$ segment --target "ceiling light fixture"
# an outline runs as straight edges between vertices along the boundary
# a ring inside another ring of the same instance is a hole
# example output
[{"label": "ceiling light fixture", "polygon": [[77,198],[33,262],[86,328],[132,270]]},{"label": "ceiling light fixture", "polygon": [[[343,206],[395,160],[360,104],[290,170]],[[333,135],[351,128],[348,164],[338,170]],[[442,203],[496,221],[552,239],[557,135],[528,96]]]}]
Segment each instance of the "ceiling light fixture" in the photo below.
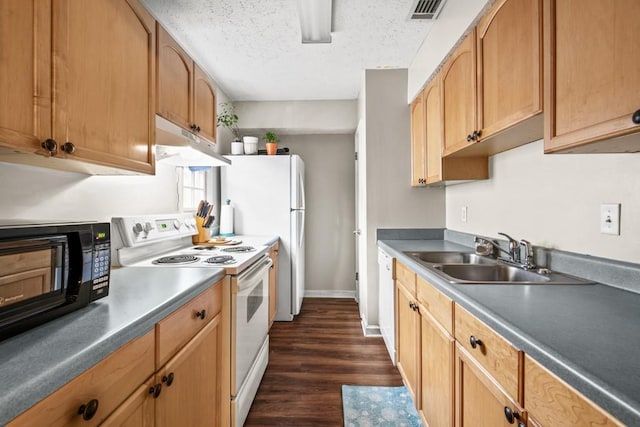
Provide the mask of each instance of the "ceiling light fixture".
[{"label": "ceiling light fixture", "polygon": [[297,0],[300,22],[302,39],[302,43],[331,43],[332,1],[333,0]]}]

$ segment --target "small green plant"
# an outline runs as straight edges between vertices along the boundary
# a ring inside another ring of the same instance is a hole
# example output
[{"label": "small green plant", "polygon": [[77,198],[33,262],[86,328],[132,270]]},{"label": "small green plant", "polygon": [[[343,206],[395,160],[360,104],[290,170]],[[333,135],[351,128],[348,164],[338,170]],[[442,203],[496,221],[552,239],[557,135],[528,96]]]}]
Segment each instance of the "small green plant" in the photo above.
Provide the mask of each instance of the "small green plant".
[{"label": "small green plant", "polygon": [[239,119],[237,114],[235,110],[235,106],[230,102],[225,102],[220,104],[222,111],[218,114],[217,119],[217,126],[220,127],[220,126],[228,128],[234,134],[235,140],[240,141],[241,137],[239,129],[237,125]]},{"label": "small green plant", "polygon": [[279,139],[277,134],[273,132],[266,132],[263,137],[264,141],[270,143],[275,143],[279,142]]}]

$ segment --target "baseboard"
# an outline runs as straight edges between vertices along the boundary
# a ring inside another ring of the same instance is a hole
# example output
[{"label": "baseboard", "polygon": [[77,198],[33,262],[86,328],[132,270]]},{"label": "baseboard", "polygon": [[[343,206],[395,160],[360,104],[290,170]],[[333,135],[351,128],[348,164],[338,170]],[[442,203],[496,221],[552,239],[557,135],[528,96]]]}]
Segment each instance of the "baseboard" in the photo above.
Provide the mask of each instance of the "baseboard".
[{"label": "baseboard", "polygon": [[369,325],[365,324],[364,318],[361,322],[363,333],[365,337],[382,337],[380,329],[378,325]]},{"label": "baseboard", "polygon": [[317,290],[305,290],[305,297],[308,298],[350,298],[355,299],[355,291],[335,291],[325,290],[321,291]]}]

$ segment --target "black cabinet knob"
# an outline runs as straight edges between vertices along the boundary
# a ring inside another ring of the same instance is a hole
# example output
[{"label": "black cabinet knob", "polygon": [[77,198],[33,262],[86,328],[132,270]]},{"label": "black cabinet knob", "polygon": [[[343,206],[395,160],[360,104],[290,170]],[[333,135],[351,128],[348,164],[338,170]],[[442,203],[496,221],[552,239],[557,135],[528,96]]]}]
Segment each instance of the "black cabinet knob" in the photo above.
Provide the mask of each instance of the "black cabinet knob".
[{"label": "black cabinet knob", "polygon": [[470,134],[468,134],[466,138],[467,142],[471,142],[473,139],[472,135]]},{"label": "black cabinet knob", "polygon": [[195,315],[197,319],[198,318],[205,319],[206,315],[206,310],[204,309],[200,310],[202,311],[197,311]]},{"label": "black cabinet knob", "polygon": [[95,415],[98,409],[99,403],[97,399],[92,399],[85,404],[81,405],[78,410],[78,414],[81,415],[84,420],[91,420]]},{"label": "black cabinet knob", "polygon": [[473,349],[474,349],[478,346],[480,346],[482,345],[482,341],[474,336],[472,334],[469,339],[470,344]]},{"label": "black cabinet knob", "polygon": [[41,143],[41,147],[51,153],[55,153],[57,150],[57,142],[52,139],[48,139]]},{"label": "black cabinet knob", "polygon": [[69,142],[66,142],[62,145],[61,150],[69,154],[73,154],[75,151],[75,147],[73,143]]},{"label": "black cabinet knob", "polygon": [[161,393],[162,389],[162,384],[159,383],[154,385],[149,389],[149,394],[153,395],[154,399],[157,399]]},{"label": "black cabinet knob", "polygon": [[632,118],[633,123],[638,124],[640,124],[640,109],[633,113]]},{"label": "black cabinet knob", "polygon": [[480,138],[481,134],[481,131],[479,130],[477,130],[473,132],[472,137],[473,140],[476,141]]},{"label": "black cabinet knob", "polygon": [[196,126],[196,132],[200,132],[201,128],[198,126]]},{"label": "black cabinet knob", "polygon": [[[505,405],[504,410],[504,414],[506,419],[509,424],[513,424],[515,421],[520,419],[520,415],[517,411],[513,411],[512,409]],[[523,423],[519,423],[518,426],[520,427],[520,425],[524,425]]]},{"label": "black cabinet knob", "polygon": [[164,384],[165,382],[168,387],[172,385],[174,378],[174,373],[172,372],[167,375],[163,376],[162,381]]}]

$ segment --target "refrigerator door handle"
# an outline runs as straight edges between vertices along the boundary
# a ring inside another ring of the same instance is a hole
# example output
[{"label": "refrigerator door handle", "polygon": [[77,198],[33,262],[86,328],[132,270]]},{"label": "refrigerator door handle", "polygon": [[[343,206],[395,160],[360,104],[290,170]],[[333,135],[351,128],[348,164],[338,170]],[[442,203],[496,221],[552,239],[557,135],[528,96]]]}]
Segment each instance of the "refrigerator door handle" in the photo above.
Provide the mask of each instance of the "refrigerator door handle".
[{"label": "refrigerator door handle", "polygon": [[299,238],[297,244],[298,248],[301,248],[304,241],[305,223],[305,211],[301,209],[300,214],[301,212],[300,230],[299,228],[298,233]]},{"label": "refrigerator door handle", "polygon": [[302,174],[298,173],[299,186],[300,196],[301,196],[300,205],[299,209],[305,209],[305,194],[304,179]]}]

